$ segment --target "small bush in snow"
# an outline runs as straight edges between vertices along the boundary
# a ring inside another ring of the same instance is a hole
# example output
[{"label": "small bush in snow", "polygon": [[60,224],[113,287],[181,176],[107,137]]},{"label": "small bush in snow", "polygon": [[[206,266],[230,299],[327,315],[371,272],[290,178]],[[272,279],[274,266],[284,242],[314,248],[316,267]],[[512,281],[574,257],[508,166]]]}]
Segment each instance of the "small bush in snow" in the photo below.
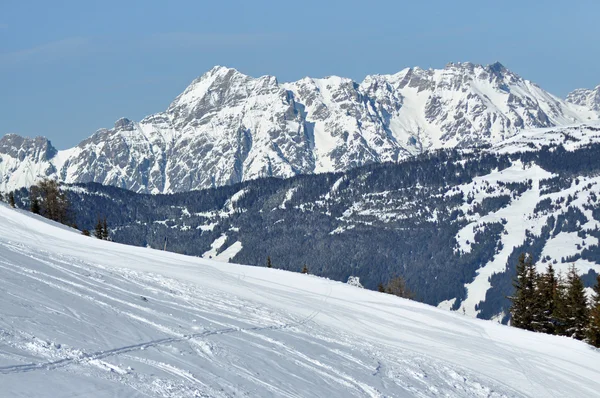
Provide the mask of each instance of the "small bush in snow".
[{"label": "small bush in snow", "polygon": [[359,277],[354,276],[350,276],[348,279],[347,284],[349,284],[349,285],[361,288],[364,288],[360,282]]}]

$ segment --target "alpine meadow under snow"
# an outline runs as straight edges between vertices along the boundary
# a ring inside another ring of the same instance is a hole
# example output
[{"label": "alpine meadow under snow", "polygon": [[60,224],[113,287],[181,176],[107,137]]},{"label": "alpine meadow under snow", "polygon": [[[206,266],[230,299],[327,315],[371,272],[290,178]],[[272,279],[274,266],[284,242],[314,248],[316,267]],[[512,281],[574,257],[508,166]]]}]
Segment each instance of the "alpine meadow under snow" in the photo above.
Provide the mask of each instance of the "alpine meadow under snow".
[{"label": "alpine meadow under snow", "polygon": [[190,397],[278,396],[463,397],[600,397],[600,352],[581,341],[533,333],[444,311],[427,305],[317,277],[279,270],[222,263],[144,248],[123,245],[83,236],[77,231],[0,204],[0,392],[3,396]]}]

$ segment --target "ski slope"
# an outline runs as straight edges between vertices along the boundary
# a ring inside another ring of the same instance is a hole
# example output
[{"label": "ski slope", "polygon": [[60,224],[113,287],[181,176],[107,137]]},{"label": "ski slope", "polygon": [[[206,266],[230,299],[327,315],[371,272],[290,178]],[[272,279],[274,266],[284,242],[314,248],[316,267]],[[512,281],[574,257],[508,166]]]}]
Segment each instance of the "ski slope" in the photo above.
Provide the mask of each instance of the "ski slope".
[{"label": "ski slope", "polygon": [[14,397],[439,397],[600,397],[600,352],[581,342],[565,338],[530,333],[486,321],[477,320],[426,305],[308,275],[217,262],[149,249],[122,245],[83,236],[67,228],[0,204],[0,396]]}]

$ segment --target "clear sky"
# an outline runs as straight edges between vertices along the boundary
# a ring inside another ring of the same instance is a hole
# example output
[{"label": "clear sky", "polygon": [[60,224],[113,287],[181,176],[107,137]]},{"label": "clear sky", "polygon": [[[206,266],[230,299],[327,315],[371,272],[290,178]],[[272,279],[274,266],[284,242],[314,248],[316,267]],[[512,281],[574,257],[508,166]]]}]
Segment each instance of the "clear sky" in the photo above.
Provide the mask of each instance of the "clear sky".
[{"label": "clear sky", "polygon": [[600,85],[600,0],[508,0],[402,1],[306,0],[302,1],[226,0],[60,1],[0,0],[0,135],[13,132],[29,136],[45,135],[60,149],[72,146],[102,127],[111,127],[120,116],[138,120],[149,114],[163,110],[194,79],[215,65],[231,66],[253,76],[274,74],[282,81],[291,81],[307,76],[342,75],[360,81],[368,74],[396,72],[408,66],[441,68],[448,62],[466,61],[487,64],[497,61],[555,94],[563,96],[573,89]]}]

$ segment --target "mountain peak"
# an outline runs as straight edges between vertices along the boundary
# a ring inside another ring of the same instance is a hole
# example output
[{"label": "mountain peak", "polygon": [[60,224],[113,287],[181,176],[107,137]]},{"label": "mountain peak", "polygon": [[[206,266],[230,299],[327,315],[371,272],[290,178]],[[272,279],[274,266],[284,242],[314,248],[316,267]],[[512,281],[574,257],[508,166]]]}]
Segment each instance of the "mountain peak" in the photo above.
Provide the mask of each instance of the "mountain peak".
[{"label": "mountain peak", "polygon": [[[367,76],[361,85],[345,77],[306,78],[296,82],[279,84],[274,76],[250,77],[231,67],[216,66],[194,81],[176,98],[165,112],[149,116],[136,123],[124,118],[115,122],[115,134],[105,129],[79,144],[76,151],[53,163],[59,176],[67,182],[96,182],[123,187],[140,192],[175,192],[224,185],[267,176],[288,177],[299,174],[344,171],[367,163],[393,161],[431,149],[472,146],[495,143],[528,128],[549,127],[598,120],[600,113],[589,107],[577,107],[555,97],[509,71],[499,62],[484,66],[468,62],[449,63],[444,69],[409,68],[393,75]],[[569,101],[584,104],[600,103],[594,90],[583,90]]]},{"label": "mountain peak", "polygon": [[118,129],[127,130],[133,127],[133,123],[130,119],[123,117],[116,121],[114,125],[115,129]]},{"label": "mountain peak", "polygon": [[57,152],[57,151],[46,137],[38,136],[31,138],[21,136],[17,134],[8,134],[1,138],[0,139],[0,154],[5,154],[22,161],[27,157],[31,157],[37,161],[46,161],[52,158]]},{"label": "mountain peak", "polygon": [[234,76],[240,76],[249,77],[244,74],[237,70],[237,69],[225,66],[216,65],[208,71],[199,77],[196,81],[200,80],[211,79],[223,79],[228,77],[230,78]]},{"label": "mountain peak", "polygon": [[505,73],[507,70],[507,69],[504,65],[499,62],[495,62],[487,66],[487,69],[496,73],[499,74]]}]

